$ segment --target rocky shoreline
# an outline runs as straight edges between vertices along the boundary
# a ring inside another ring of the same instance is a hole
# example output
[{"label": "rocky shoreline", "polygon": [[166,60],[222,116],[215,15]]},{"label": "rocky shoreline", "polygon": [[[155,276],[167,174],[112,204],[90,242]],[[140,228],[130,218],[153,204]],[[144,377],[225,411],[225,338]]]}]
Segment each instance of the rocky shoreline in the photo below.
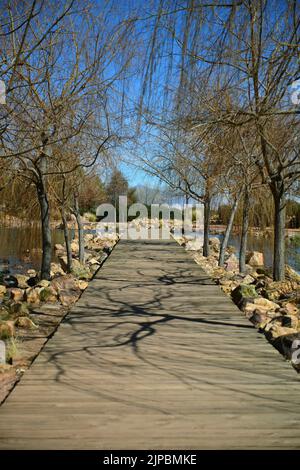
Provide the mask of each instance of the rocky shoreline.
[{"label": "rocky shoreline", "polygon": [[191,253],[194,259],[221,288],[235,303],[247,318],[285,358],[289,361],[296,370],[300,373],[300,359],[298,365],[298,354],[300,342],[300,275],[286,264],[286,281],[274,282],[270,271],[263,266],[263,254],[259,252],[247,252],[247,271],[243,274],[239,274],[238,260],[234,253],[235,249],[230,246],[227,250],[224,267],[218,267],[220,240],[215,237],[209,239],[210,250],[210,256],[206,258],[202,254],[202,249],[199,249],[199,243],[188,238],[175,236],[175,240]]},{"label": "rocky shoreline", "polygon": [[71,246],[73,262],[72,273],[66,273],[66,254],[64,246],[56,245],[55,250],[60,263],[51,263],[51,281],[38,281],[38,273],[33,269],[29,269],[26,274],[9,275],[0,273],[0,340],[4,341],[6,346],[6,361],[0,365],[0,404],[4,401],[14,386],[33,361],[70,309],[78,300],[95,274],[102,265],[118,241],[118,237],[110,234],[100,235],[87,233],[85,237],[85,249],[86,261],[84,265],[80,264],[78,257],[78,240],[74,239]]}]

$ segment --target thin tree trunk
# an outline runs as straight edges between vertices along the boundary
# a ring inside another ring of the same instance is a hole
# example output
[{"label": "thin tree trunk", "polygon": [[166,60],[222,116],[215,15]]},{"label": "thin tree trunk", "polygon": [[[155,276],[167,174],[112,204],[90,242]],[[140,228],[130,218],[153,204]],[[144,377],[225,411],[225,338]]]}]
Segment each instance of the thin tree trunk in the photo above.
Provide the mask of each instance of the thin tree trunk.
[{"label": "thin tree trunk", "polygon": [[81,264],[84,264],[85,260],[84,239],[83,226],[80,213],[78,199],[76,195],[74,199],[75,211],[75,215],[77,223],[78,231],[79,251],[79,260]]},{"label": "thin tree trunk", "polygon": [[64,207],[62,207],[61,210],[61,214],[63,225],[63,229],[65,242],[67,258],[67,272],[71,273],[72,269],[72,256],[71,245],[68,227],[67,222],[67,220]]},{"label": "thin tree trunk", "polygon": [[41,271],[40,278],[44,280],[50,280],[51,263],[52,255],[52,242],[51,237],[50,214],[50,210],[49,203],[45,186],[44,181],[40,181],[36,186],[37,190],[37,194],[40,207],[41,218],[42,234],[42,258]]},{"label": "thin tree trunk", "polygon": [[203,256],[208,257],[209,255],[209,227],[210,223],[211,203],[211,197],[207,196],[204,201],[204,229],[203,250]]},{"label": "thin tree trunk", "polygon": [[244,197],[243,208],[243,212],[242,229],[240,246],[239,259],[239,269],[240,273],[244,273],[246,269],[246,259],[247,243],[249,223],[249,217],[250,201],[249,192],[248,188],[245,188]]},{"label": "thin tree trunk", "polygon": [[285,232],[286,210],[286,203],[284,193],[283,191],[278,191],[274,190],[273,194],[275,210],[274,221],[274,249],[273,272],[273,277],[275,281],[279,281],[284,280],[285,276]]},{"label": "thin tree trunk", "polygon": [[230,216],[228,224],[226,228],[224,236],[221,244],[219,258],[219,266],[224,266],[225,256],[226,251],[228,244],[229,238],[232,228],[234,220],[234,218],[237,208],[238,208],[239,196],[237,196],[232,207]]}]

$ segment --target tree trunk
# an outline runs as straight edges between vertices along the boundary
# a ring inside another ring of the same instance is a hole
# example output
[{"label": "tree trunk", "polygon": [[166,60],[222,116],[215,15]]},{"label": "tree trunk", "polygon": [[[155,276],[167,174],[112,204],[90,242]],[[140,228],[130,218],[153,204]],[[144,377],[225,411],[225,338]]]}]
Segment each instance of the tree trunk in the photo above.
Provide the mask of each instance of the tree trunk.
[{"label": "tree trunk", "polygon": [[210,223],[211,203],[211,197],[207,196],[204,201],[204,225],[203,252],[203,256],[208,257],[209,255],[209,227]]},{"label": "tree trunk", "polygon": [[240,273],[244,273],[246,269],[246,258],[247,242],[249,223],[249,217],[250,201],[249,192],[247,188],[245,188],[244,196],[243,211],[242,229],[240,246],[239,259],[239,269]]},{"label": "tree trunk", "polygon": [[81,218],[77,196],[76,195],[74,199],[75,205],[75,215],[77,223],[78,230],[79,250],[79,260],[81,264],[84,264],[85,260],[84,239],[83,226]]},{"label": "tree trunk", "polygon": [[67,258],[67,272],[71,273],[72,269],[72,256],[71,245],[68,227],[67,222],[67,220],[64,207],[62,207],[61,210],[61,214],[63,225],[63,229],[65,242]]},{"label": "tree trunk", "polygon": [[219,266],[224,266],[225,256],[226,251],[228,244],[229,237],[231,232],[234,220],[234,218],[238,205],[239,200],[239,196],[237,196],[232,207],[230,216],[223,239],[221,244],[219,258]]},{"label": "tree trunk", "polygon": [[50,210],[49,203],[45,186],[44,181],[40,181],[36,186],[37,190],[37,194],[40,207],[41,218],[42,234],[42,258],[41,271],[40,278],[44,280],[50,280],[50,276],[52,253],[51,228],[50,225]]},{"label": "tree trunk", "polygon": [[279,281],[284,280],[285,276],[285,232],[286,210],[286,203],[284,193],[284,191],[279,191],[273,190],[274,205],[275,209],[274,222],[274,248],[273,271],[273,277],[275,281]]}]

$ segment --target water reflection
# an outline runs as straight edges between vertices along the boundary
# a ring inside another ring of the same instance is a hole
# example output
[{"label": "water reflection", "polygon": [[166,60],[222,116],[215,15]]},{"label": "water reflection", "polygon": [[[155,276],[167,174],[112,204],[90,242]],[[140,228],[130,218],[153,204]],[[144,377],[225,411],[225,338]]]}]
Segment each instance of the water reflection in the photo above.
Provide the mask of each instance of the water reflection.
[{"label": "water reflection", "polygon": [[[29,227],[4,227],[0,228],[0,270],[2,271],[7,270],[16,273],[21,273],[30,268],[40,269],[41,259],[41,234],[39,226],[31,226]],[[52,233],[53,247],[55,243],[63,243],[64,239],[62,230],[53,229]],[[53,261],[57,261],[54,250],[53,248],[52,257]]]}]

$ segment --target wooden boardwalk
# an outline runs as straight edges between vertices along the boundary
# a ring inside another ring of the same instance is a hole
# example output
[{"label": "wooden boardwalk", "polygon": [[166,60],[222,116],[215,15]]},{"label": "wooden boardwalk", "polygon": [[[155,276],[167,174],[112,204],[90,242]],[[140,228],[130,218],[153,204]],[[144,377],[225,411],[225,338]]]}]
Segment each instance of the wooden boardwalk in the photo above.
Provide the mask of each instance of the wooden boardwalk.
[{"label": "wooden boardwalk", "polygon": [[251,325],[234,305],[194,262],[184,250],[174,242],[121,241],[87,290],[22,379],[0,410],[0,449],[140,449],[263,448],[300,448],[300,383],[296,373]]}]

